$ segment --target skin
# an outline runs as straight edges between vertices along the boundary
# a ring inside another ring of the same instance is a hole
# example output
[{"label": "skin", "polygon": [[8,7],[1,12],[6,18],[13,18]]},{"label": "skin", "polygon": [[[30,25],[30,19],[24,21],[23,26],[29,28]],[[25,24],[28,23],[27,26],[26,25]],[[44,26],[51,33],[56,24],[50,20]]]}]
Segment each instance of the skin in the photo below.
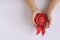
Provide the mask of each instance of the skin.
[{"label": "skin", "polygon": [[45,11],[45,13],[49,14],[50,15],[53,10],[54,9],[56,5],[60,0],[50,0],[50,1]]},{"label": "skin", "polygon": [[[36,25],[33,19],[34,19],[34,18],[37,13],[41,13],[41,12],[37,7],[35,3],[35,0],[26,0],[27,3],[32,12],[32,21],[34,25]],[[50,17],[51,13],[55,7],[56,5],[60,0],[50,0],[48,5],[44,12],[45,12],[48,17],[48,18],[51,23],[51,15]],[[46,24],[45,27],[48,28],[49,28],[48,24]],[[50,23],[49,24],[50,26]]]},{"label": "skin", "polygon": [[57,4],[60,0],[50,0],[50,1],[47,7],[44,12],[46,13],[50,22],[48,26],[48,24],[46,24],[46,28],[50,28],[49,27],[51,23],[51,20],[52,16],[51,18],[51,13]]},{"label": "skin", "polygon": [[32,11],[37,10],[38,9],[35,3],[35,0],[26,0],[27,3],[31,10]]}]

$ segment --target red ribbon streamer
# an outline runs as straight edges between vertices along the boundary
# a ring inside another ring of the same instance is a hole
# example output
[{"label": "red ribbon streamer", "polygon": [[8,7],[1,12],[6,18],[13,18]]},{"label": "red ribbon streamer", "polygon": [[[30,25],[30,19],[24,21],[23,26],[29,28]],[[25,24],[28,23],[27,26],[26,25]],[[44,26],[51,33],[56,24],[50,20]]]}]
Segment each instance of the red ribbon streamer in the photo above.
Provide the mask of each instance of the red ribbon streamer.
[{"label": "red ribbon streamer", "polygon": [[45,26],[47,22],[48,24],[48,19],[46,14],[38,13],[37,13],[34,19],[34,20],[37,25],[36,24],[37,32],[36,31],[37,36],[41,31],[42,33],[42,37],[45,33],[45,29],[44,24]]}]

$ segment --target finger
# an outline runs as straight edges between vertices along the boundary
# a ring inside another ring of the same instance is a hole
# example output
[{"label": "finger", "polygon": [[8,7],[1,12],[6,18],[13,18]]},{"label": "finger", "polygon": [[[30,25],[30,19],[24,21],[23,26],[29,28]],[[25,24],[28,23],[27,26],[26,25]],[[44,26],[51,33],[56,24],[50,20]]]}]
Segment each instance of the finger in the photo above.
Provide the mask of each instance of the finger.
[{"label": "finger", "polygon": [[46,29],[49,28],[49,23],[47,22],[44,26]]},{"label": "finger", "polygon": [[48,28],[48,24],[45,24],[45,28],[47,29]]}]

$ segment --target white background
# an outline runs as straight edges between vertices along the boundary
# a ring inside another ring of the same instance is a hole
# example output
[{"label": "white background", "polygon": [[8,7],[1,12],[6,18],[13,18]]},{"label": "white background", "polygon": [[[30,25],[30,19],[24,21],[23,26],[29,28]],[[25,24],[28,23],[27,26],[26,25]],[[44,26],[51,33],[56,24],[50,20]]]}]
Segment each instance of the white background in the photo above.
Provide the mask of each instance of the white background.
[{"label": "white background", "polygon": [[[0,0],[0,40],[60,40],[60,3],[57,4],[53,12],[51,13],[53,14],[52,17],[53,18],[51,26],[48,30],[47,29],[45,35],[43,37],[40,35],[36,36],[35,34],[36,30],[31,21],[31,16],[32,14],[30,10],[25,1],[26,0]],[[48,3],[48,0],[36,0],[36,3],[39,9],[44,10],[46,7]]]}]

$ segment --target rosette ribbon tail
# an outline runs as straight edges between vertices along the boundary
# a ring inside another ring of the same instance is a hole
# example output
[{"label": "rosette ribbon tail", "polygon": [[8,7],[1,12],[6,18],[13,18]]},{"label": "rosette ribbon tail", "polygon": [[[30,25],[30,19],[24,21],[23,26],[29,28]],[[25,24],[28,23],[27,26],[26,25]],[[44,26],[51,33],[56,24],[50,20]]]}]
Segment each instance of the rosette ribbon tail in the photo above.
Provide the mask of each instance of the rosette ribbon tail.
[{"label": "rosette ribbon tail", "polygon": [[41,29],[42,35],[43,37],[45,33],[45,29],[43,25]]},{"label": "rosette ribbon tail", "polygon": [[37,27],[37,30],[36,35],[38,35],[40,33],[41,29],[40,27]]},{"label": "rosette ribbon tail", "polygon": [[37,29],[36,35],[38,35],[39,33],[43,33],[42,34],[43,37],[45,33],[45,28],[42,26],[41,26],[37,27]]}]

